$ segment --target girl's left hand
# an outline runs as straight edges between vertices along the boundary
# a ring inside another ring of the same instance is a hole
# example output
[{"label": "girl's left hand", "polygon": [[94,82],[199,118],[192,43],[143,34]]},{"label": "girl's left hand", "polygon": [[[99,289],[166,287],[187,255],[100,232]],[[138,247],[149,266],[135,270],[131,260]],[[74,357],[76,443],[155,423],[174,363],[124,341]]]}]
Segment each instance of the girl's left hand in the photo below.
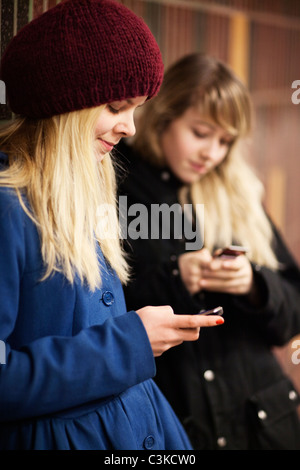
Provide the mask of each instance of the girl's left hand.
[{"label": "girl's left hand", "polygon": [[245,255],[240,255],[235,258],[231,259],[214,258],[209,265],[202,269],[202,278],[200,281],[200,287],[205,290],[240,295],[251,294],[254,288],[254,283],[252,267],[248,259]]}]

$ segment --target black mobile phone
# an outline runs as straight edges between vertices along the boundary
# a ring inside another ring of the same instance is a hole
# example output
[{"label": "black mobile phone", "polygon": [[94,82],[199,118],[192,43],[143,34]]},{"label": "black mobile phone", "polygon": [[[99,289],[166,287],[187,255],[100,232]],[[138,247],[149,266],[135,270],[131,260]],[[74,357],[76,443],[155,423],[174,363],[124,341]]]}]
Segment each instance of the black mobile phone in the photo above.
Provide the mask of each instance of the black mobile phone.
[{"label": "black mobile phone", "polygon": [[242,246],[235,245],[231,245],[215,252],[214,257],[230,257],[228,258],[236,257],[242,254],[244,254],[248,252],[248,250],[246,247]]},{"label": "black mobile phone", "polygon": [[197,314],[199,315],[223,315],[223,308],[221,306],[208,310],[199,310],[201,311]]}]

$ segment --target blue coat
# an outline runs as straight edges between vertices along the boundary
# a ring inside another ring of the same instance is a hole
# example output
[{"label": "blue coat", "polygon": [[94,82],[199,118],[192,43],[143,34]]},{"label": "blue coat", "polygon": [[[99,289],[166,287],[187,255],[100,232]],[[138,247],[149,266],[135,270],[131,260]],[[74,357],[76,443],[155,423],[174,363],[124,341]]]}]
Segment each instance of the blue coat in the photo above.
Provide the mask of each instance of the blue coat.
[{"label": "blue coat", "polygon": [[120,282],[115,274],[107,265],[99,249],[99,261],[103,274],[102,288],[93,293],[77,279],[72,286],[59,272],[41,283],[43,269],[38,232],[34,224],[23,210],[14,191],[0,187],[0,340],[4,342],[6,355],[0,366],[0,449],[169,449],[190,449],[190,444],[171,408],[152,380],[155,373],[155,363],[149,341],[141,320],[135,311],[127,312]]}]

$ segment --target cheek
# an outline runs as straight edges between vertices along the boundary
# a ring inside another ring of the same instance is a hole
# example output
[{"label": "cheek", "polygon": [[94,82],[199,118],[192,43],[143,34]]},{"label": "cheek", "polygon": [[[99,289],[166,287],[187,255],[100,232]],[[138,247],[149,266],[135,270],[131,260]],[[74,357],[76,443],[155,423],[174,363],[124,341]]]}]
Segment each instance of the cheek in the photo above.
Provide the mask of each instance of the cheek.
[{"label": "cheek", "polygon": [[94,136],[95,140],[102,135],[103,135],[104,131],[103,130],[103,126],[100,124],[98,124],[95,129],[95,131]]},{"label": "cheek", "polygon": [[214,166],[217,166],[221,164],[226,157],[229,151],[229,149],[227,148],[221,150],[219,155],[218,156],[215,160],[214,162]]},{"label": "cheek", "polygon": [[112,130],[115,124],[116,119],[114,115],[113,117],[106,109],[101,113],[101,115],[96,124],[95,131],[95,138],[102,137],[100,136],[104,135]]},{"label": "cheek", "polygon": [[163,136],[161,141],[162,147],[163,152],[167,161],[169,165],[173,165],[182,161],[189,152],[189,144],[187,136],[185,136],[184,132],[180,129],[177,130],[175,127],[169,129]]}]

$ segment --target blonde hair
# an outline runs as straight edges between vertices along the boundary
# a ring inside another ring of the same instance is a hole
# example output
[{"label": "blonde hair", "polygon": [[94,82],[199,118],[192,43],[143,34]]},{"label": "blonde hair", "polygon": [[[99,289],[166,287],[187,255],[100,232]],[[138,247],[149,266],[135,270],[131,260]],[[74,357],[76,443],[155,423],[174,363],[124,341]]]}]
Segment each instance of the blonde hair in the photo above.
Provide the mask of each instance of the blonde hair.
[{"label": "blonde hair", "polygon": [[[126,282],[128,275],[127,265],[120,242],[118,222],[116,212],[116,187],[113,164],[108,153],[100,163],[96,159],[94,133],[96,122],[104,106],[86,109],[35,121],[20,117],[0,131],[1,150],[9,155],[9,167],[0,173],[0,185],[14,188],[24,209],[36,225],[40,235],[42,256],[45,266],[44,280],[56,271],[63,273],[72,284],[76,275],[93,290],[101,285],[101,272],[97,252],[97,242],[112,269],[116,271],[122,282]],[[103,219],[97,220],[97,211],[104,206],[109,207]],[[29,210],[23,199],[24,194],[31,205]]]},{"label": "blonde hair", "polygon": [[[242,144],[251,131],[253,116],[251,100],[247,89],[226,65],[214,58],[200,54],[191,54],[178,61],[166,72],[162,86],[157,97],[145,105],[143,112],[138,121],[136,138],[133,143],[136,150],[146,159],[157,165],[164,165],[165,161],[160,144],[161,135],[171,122],[183,115],[188,108],[195,107],[201,116],[208,119],[224,129],[234,137],[234,141],[230,148],[226,157],[221,164],[188,188],[193,204],[204,204],[205,211],[204,240],[205,245],[210,251],[233,243],[245,245],[249,248],[249,259],[254,262],[274,269],[278,268],[278,262],[272,248],[272,230],[270,222],[263,208],[263,187],[260,181],[244,157]],[[184,198],[187,192],[185,187],[179,196],[182,202],[187,202]]]}]

